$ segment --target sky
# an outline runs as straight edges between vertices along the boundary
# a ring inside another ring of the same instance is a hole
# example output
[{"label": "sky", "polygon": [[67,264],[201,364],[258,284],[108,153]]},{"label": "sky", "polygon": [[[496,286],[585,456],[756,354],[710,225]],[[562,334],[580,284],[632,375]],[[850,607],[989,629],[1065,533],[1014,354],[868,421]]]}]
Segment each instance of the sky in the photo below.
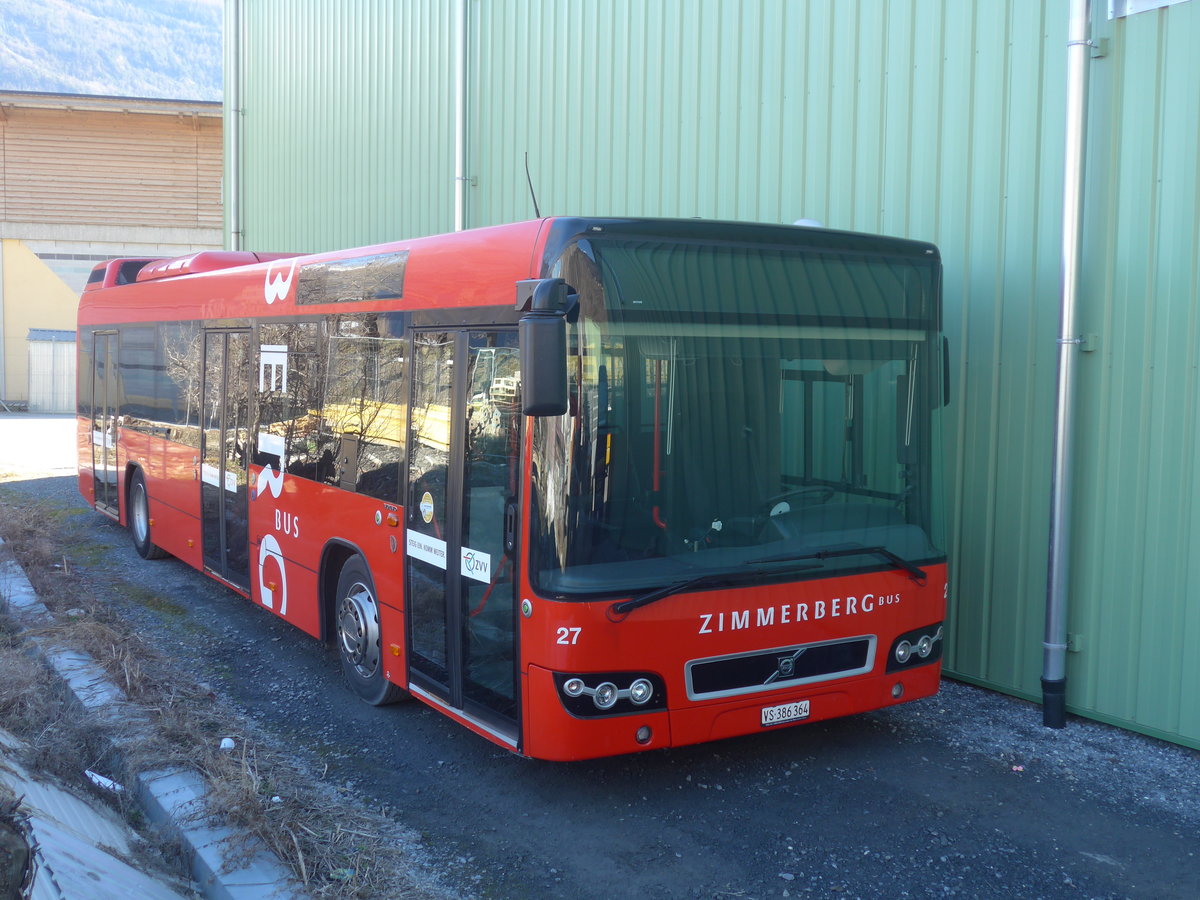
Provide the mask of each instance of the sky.
[{"label": "sky", "polygon": [[222,99],[222,0],[0,0],[0,90],[83,94],[147,98],[214,101]]}]

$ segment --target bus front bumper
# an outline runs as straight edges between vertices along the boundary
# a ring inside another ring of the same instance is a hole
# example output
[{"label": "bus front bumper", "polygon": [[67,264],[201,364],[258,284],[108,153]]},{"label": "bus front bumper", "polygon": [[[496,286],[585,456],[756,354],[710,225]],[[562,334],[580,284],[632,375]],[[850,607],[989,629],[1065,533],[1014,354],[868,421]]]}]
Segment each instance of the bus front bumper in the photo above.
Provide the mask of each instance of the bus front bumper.
[{"label": "bus front bumper", "polygon": [[[660,710],[609,716],[575,717],[563,707],[551,670],[531,665],[527,671],[528,702],[526,706],[523,752],[530,757],[559,761],[579,760],[679,746],[763,732],[795,725],[857,714],[931,696],[939,689],[941,665],[935,662],[897,673],[879,673],[846,681],[816,684],[786,691],[760,693]],[[671,703],[688,702],[681,697],[671,696]],[[764,720],[778,718],[777,724],[764,724]]]}]

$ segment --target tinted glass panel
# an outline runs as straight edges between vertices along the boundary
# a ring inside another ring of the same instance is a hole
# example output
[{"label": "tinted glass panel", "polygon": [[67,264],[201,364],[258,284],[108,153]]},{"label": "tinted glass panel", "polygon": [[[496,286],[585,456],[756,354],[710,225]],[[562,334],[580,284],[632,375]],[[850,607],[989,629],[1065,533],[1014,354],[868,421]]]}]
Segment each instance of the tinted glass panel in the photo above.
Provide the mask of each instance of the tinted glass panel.
[{"label": "tinted glass panel", "polygon": [[297,292],[297,304],[334,303],[397,299],[402,298],[408,251],[394,252],[309,265],[301,268]]},{"label": "tinted glass panel", "polygon": [[[845,258],[799,251],[597,239],[568,249],[556,272],[579,291],[581,315],[569,333],[570,406],[566,416],[534,420],[534,576],[542,590],[562,596],[635,592],[694,577],[761,570],[764,578],[796,578],[773,558],[807,555],[838,546],[884,547],[909,561],[931,561],[944,555],[938,413],[941,405],[940,343],[936,331],[936,261]],[[874,554],[814,561],[808,577],[890,566]]]}]

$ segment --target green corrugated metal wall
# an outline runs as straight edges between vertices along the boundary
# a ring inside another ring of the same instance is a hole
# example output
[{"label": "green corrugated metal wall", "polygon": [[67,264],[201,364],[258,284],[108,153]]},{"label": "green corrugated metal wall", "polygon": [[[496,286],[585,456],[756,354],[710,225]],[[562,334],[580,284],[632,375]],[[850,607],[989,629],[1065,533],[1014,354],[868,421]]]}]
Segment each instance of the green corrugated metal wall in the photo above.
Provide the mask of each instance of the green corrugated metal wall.
[{"label": "green corrugated metal wall", "polygon": [[1098,349],[1081,360],[1080,447],[1071,632],[1078,634],[1081,648],[1072,661],[1076,687],[1069,697],[1077,707],[1200,746],[1200,503],[1196,502],[1200,385],[1200,277],[1200,57],[1194,52],[1200,33],[1200,3],[1194,1],[1104,24],[1112,52],[1093,66],[1088,192],[1084,329],[1098,335]]},{"label": "green corrugated metal wall", "polygon": [[[1058,314],[1067,2],[966,3],[959,0],[658,0],[467,0],[467,224],[477,226],[533,216],[522,158],[526,151],[543,213],[692,216],[782,221],[811,216],[833,227],[933,239],[943,250],[955,387],[949,427],[954,567],[948,667],[960,676],[1032,698],[1039,695]],[[1200,747],[1200,592],[1190,576],[1200,553],[1200,505],[1193,501],[1197,418],[1200,107],[1200,1],[1111,21],[1093,10],[1093,36],[1108,41],[1092,65],[1081,327],[1098,338],[1081,353],[1068,698],[1070,709]],[[454,223],[453,1],[241,0],[242,206],[247,247],[322,249],[450,230]]]},{"label": "green corrugated metal wall", "polygon": [[448,2],[394,2],[387,0],[347,3],[337,0],[227,0],[226,24],[240,32],[240,93],[242,246],[262,250],[316,250],[368,244],[395,237],[452,230],[454,185],[452,11]]}]

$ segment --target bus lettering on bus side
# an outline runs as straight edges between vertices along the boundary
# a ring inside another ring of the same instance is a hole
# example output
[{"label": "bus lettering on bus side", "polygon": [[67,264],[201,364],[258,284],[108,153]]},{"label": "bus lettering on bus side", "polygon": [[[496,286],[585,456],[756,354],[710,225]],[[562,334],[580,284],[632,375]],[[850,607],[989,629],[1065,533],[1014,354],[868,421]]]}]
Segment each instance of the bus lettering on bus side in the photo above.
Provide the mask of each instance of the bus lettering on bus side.
[{"label": "bus lettering on bus side", "polygon": [[730,631],[785,625],[873,613],[876,609],[901,603],[903,594],[878,595],[867,593],[861,598],[850,596],[790,604],[756,608],[752,623],[750,609],[729,611],[727,620],[725,612],[700,614],[699,634],[709,634]]},{"label": "bus lettering on bus side", "polygon": [[275,521],[275,531],[298,539],[300,536],[300,528],[299,517],[295,514],[274,509]]}]

